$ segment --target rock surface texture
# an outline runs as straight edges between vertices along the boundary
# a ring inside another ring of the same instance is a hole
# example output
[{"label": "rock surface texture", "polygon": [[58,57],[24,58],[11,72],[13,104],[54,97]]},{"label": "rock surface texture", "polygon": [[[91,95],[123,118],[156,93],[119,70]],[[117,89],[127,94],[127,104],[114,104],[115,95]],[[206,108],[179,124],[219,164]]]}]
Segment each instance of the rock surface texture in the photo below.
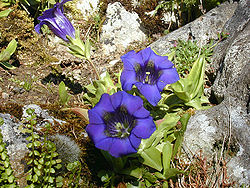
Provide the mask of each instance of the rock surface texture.
[{"label": "rock surface texture", "polygon": [[201,149],[206,157],[214,160],[222,154],[227,163],[228,176],[234,181],[237,188],[243,185],[250,185],[250,141],[249,136],[250,132],[249,115],[249,90],[250,80],[249,73],[250,41],[250,23],[249,25],[250,14],[249,9],[250,1],[246,0],[241,0],[240,2],[231,4],[226,3],[212,10],[205,15],[189,24],[169,34],[152,44],[151,47],[155,49],[161,54],[167,53],[171,45],[171,41],[177,40],[178,38],[187,39],[190,32],[195,38],[203,44],[207,39],[216,37],[217,32],[226,31],[231,35],[228,38],[220,43],[215,49],[210,66],[214,71],[210,76],[213,82],[211,89],[211,95],[218,105],[207,110],[197,112],[189,121],[184,138],[184,149],[188,154],[190,158]]},{"label": "rock surface texture", "polygon": [[134,12],[133,13],[127,12],[123,6],[118,2],[114,2],[116,3],[110,4],[108,6],[106,15],[106,19],[102,27],[101,40],[103,44],[104,53],[109,54],[116,51],[125,50],[131,43],[136,42],[142,42],[146,40],[146,35],[143,33],[139,16]]},{"label": "rock surface texture", "polygon": [[237,3],[229,3],[227,2],[222,4],[218,7],[211,10],[206,14],[186,25],[163,37],[157,41],[151,44],[150,46],[160,54],[162,55],[168,53],[171,46],[172,48],[174,41],[177,41],[178,39],[185,40],[191,39],[193,40],[197,40],[199,45],[203,45],[207,43],[209,39],[215,39],[218,37],[217,34],[223,31],[223,28],[227,20],[231,18],[237,6]]},{"label": "rock surface texture", "polygon": [[80,10],[82,14],[84,19],[88,20],[89,16],[91,16],[96,12],[98,12],[99,6],[98,8],[99,2],[99,0],[78,0],[76,4],[76,8]]},{"label": "rock surface texture", "polygon": [[22,119],[23,121],[21,122],[17,119],[9,114],[4,114],[0,113],[0,118],[2,118],[4,123],[1,127],[0,125],[1,132],[3,136],[3,140],[6,144],[6,148],[8,153],[12,168],[14,172],[15,177],[17,177],[19,186],[21,187],[25,187],[26,186],[24,173],[27,169],[26,170],[27,166],[25,164],[24,159],[27,154],[29,150],[26,146],[29,142],[25,139],[30,135],[22,132],[23,123],[24,122],[25,124],[25,119],[29,116],[26,112],[27,109],[34,109],[34,113],[36,114],[37,122],[36,129],[34,130],[37,130],[46,123],[48,122],[52,124],[55,122],[62,124],[67,122],[63,121],[50,116],[47,111],[42,109],[38,105],[32,104],[23,107],[23,112]]}]

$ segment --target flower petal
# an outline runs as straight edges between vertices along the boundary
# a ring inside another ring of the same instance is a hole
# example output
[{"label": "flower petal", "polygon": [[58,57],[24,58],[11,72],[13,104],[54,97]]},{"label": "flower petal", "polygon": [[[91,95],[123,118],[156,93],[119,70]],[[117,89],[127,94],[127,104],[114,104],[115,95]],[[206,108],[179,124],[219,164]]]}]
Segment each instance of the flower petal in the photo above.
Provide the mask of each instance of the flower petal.
[{"label": "flower petal", "polygon": [[156,106],[159,101],[160,101],[161,97],[160,91],[159,90],[157,86],[158,85],[153,85],[145,84],[138,82],[135,84],[138,89],[143,96],[148,100],[148,102],[154,106]]},{"label": "flower petal", "polygon": [[46,24],[55,35],[61,38],[66,41],[68,41],[68,38],[67,40],[66,35],[71,36],[69,37],[75,38],[75,30],[72,24],[71,23],[63,13],[63,4],[67,2],[69,0],[63,0],[59,3],[56,3],[53,8],[47,10],[43,12],[43,15],[38,17],[37,19],[41,21],[38,25],[35,26],[35,30],[39,33],[40,33],[40,29],[43,24]]},{"label": "flower petal", "polygon": [[110,97],[111,102],[113,106],[114,110],[120,106],[122,101],[123,95],[122,96],[122,91],[117,91],[119,92],[115,93],[112,95]]},{"label": "flower petal", "polygon": [[95,107],[88,111],[89,117],[89,122],[92,124],[99,124],[104,123],[103,118],[104,114],[107,112],[113,112],[114,110],[113,106],[110,99],[110,95],[109,95],[106,93],[104,93],[101,97],[99,101],[95,106]]},{"label": "flower petal", "polygon": [[145,118],[149,116],[150,114],[151,113],[147,110],[142,106],[142,107],[137,109],[133,114],[134,117],[139,118]]},{"label": "flower petal", "polygon": [[161,75],[158,80],[157,83],[158,88],[160,92],[162,91],[164,87],[168,84],[171,84],[176,82],[180,79],[178,74],[176,68],[171,68],[169,69],[165,69],[160,72],[162,72]]},{"label": "flower petal", "polygon": [[132,153],[136,153],[137,151],[131,144],[129,140],[129,138],[120,139],[118,138],[113,138],[113,143],[111,147],[110,148],[109,152],[112,156],[116,157],[120,157],[124,155],[127,155]]},{"label": "flower petal", "polygon": [[96,144],[100,142],[102,140],[107,138],[107,134],[106,136],[105,131],[106,125],[104,124],[97,124],[99,125],[93,124],[88,124],[86,128],[86,132],[87,132],[89,137],[93,140],[94,144]]},{"label": "flower petal", "polygon": [[156,69],[159,70],[173,67],[173,63],[170,61],[169,61],[167,56],[162,56],[158,55],[149,47],[145,49],[140,51],[141,54],[143,58],[143,62],[148,63],[148,61],[153,61]]},{"label": "flower petal", "polygon": [[141,142],[141,138],[139,138],[135,135],[132,133],[131,133],[129,137],[130,142],[132,146],[136,149],[138,148]]},{"label": "flower petal", "polygon": [[125,92],[122,92],[123,96],[122,102],[121,105],[125,106],[128,111],[129,114],[132,115],[139,109],[143,107],[143,101],[140,97],[136,96],[134,96]]},{"label": "flower petal", "polygon": [[124,70],[131,71],[135,71],[135,69],[134,69],[137,64],[144,65],[142,61],[142,59],[141,55],[137,53],[134,51],[129,51],[129,52],[122,56],[121,55],[121,59],[123,63]]},{"label": "flower petal", "polygon": [[120,78],[122,86],[122,89],[126,91],[128,91],[132,89],[133,84],[137,82],[136,79],[136,75],[135,71],[131,71],[123,70],[123,71]]},{"label": "flower petal", "polygon": [[109,151],[113,144],[113,139],[115,138],[109,137],[106,138],[101,140],[97,143],[95,145],[96,148],[101,149],[107,151]]},{"label": "flower petal", "polygon": [[136,135],[137,137],[145,139],[150,137],[152,133],[156,130],[156,127],[152,117],[150,115],[148,118],[142,119],[137,119],[137,123],[136,125],[131,132],[131,133]]}]

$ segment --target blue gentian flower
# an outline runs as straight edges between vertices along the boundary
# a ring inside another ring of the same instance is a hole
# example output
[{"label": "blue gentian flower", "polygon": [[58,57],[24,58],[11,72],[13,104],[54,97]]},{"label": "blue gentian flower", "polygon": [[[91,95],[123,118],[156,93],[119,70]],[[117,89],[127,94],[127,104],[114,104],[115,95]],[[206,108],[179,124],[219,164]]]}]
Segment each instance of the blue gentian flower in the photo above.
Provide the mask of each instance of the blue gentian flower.
[{"label": "blue gentian flower", "polygon": [[137,53],[135,51],[131,51],[121,57],[122,61],[123,61],[124,67],[123,71],[121,75],[121,80],[122,88],[125,92],[131,90],[133,85],[135,85],[143,96],[148,100],[148,102],[154,106],[160,101],[161,97],[160,93],[164,88],[168,84],[174,83],[179,80],[179,76],[172,62],[168,60],[168,56],[160,56],[155,53],[150,47],[142,50]]},{"label": "blue gentian flower", "polygon": [[57,36],[64,40],[64,41],[68,42],[68,40],[66,37],[66,35],[71,36],[69,37],[75,38],[75,30],[73,26],[63,13],[63,4],[71,0],[63,0],[59,3],[56,3],[53,8],[47,10],[43,12],[43,15],[38,17],[37,19],[41,22],[35,26],[35,29],[37,33],[40,33],[40,30],[43,24],[47,25],[52,32]]},{"label": "blue gentian flower", "polygon": [[86,128],[87,133],[94,143],[97,148],[107,151],[114,157],[119,157],[133,153],[136,153],[142,139],[149,138],[156,129],[153,119],[150,114],[143,106],[143,101],[140,97],[131,95],[124,91],[120,91],[111,95],[107,94],[103,94],[100,100],[93,109],[88,111],[89,117],[89,123]]}]

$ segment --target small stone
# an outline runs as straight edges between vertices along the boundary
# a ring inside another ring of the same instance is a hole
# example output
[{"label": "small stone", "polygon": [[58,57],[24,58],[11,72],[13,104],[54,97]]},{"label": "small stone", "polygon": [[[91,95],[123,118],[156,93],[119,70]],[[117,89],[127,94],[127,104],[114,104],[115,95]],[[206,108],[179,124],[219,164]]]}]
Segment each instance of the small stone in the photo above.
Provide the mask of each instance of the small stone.
[{"label": "small stone", "polygon": [[8,94],[4,92],[2,94],[2,98],[5,99],[9,98],[9,94]]}]

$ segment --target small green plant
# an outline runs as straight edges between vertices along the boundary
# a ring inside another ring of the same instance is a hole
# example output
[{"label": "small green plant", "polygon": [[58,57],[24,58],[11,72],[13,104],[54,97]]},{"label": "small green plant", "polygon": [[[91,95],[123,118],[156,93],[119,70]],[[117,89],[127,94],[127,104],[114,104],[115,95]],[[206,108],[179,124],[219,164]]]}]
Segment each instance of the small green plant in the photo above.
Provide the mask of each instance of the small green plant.
[{"label": "small green plant", "polygon": [[32,187],[40,186],[45,187],[62,187],[63,184],[61,180],[64,178],[55,175],[56,171],[62,167],[61,160],[57,158],[58,154],[56,150],[55,144],[48,140],[47,137],[48,130],[50,129],[50,124],[46,124],[46,128],[47,130],[44,137],[44,141],[42,143],[40,136],[34,132],[34,126],[36,123],[36,115],[34,115],[34,110],[28,108],[27,112],[30,116],[26,119],[30,122],[26,125],[27,127],[26,132],[32,134],[26,139],[31,142],[26,146],[30,149],[28,165],[30,166],[27,177],[26,177],[28,185],[27,188]]},{"label": "small green plant", "polygon": [[[6,187],[13,188],[17,187],[17,186],[14,175],[13,174],[13,170],[12,170],[8,154],[7,155],[7,151],[5,147],[6,145],[3,141],[3,137],[1,131],[1,127],[0,129],[0,186],[2,187]],[[2,118],[0,118],[0,126],[2,126],[4,122]]]},{"label": "small green plant", "polygon": [[71,96],[68,94],[67,89],[64,82],[62,80],[59,85],[59,103],[64,106],[68,104],[67,103],[69,102]]},{"label": "small green plant", "polygon": [[69,188],[75,188],[79,187],[80,181],[80,176],[82,167],[80,162],[78,161],[74,161],[76,162],[70,163],[67,165],[67,170],[69,171],[68,176],[69,180],[68,185]]},{"label": "small green plant", "polygon": [[11,55],[15,52],[17,47],[17,43],[15,39],[13,39],[8,45],[6,49],[0,52],[0,65],[1,65],[6,68],[9,69],[15,69],[16,67],[12,65],[8,62],[11,57]]},{"label": "small green plant", "polygon": [[34,83],[37,79],[32,77],[31,75],[31,77],[25,76],[25,80],[23,81],[17,79],[11,78],[8,80],[11,81],[17,84],[26,91],[29,92],[32,88]]}]

